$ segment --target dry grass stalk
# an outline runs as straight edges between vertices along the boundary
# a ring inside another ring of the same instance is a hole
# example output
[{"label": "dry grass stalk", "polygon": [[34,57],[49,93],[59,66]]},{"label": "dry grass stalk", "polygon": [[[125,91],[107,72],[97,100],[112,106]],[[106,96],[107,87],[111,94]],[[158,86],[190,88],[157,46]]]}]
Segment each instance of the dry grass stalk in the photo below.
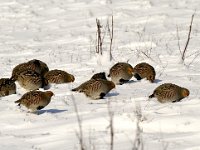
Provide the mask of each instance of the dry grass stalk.
[{"label": "dry grass stalk", "polygon": [[109,121],[110,135],[110,150],[113,150],[114,146],[114,130],[113,121],[114,113],[115,112],[111,111],[110,100],[108,103],[108,108],[109,118],[110,120]]},{"label": "dry grass stalk", "polygon": [[96,52],[97,53],[99,54],[99,52],[102,56],[102,46],[103,42],[101,32],[102,25],[101,27],[100,20],[98,19],[96,19],[97,29],[97,39]]},{"label": "dry grass stalk", "polygon": [[76,133],[77,136],[79,140],[80,148],[82,150],[86,150],[85,145],[84,147],[83,137],[82,122],[80,118],[77,106],[74,96],[72,94],[72,99],[75,111],[77,120],[78,122],[79,132]]}]

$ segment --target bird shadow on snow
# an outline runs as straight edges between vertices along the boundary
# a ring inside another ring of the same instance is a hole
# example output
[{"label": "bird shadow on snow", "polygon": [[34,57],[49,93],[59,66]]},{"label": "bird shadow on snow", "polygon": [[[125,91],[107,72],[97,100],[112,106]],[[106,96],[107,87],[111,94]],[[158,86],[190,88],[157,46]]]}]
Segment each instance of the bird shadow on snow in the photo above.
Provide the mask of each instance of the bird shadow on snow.
[{"label": "bird shadow on snow", "polygon": [[116,93],[110,93],[106,94],[105,98],[109,97],[118,96],[120,94],[118,93],[114,92]]},{"label": "bird shadow on snow", "polygon": [[49,109],[47,110],[41,110],[39,111],[39,115],[43,114],[44,113],[49,113],[53,114],[60,113],[67,111],[68,110],[64,110],[54,109]]},{"label": "bird shadow on snow", "polygon": [[131,80],[130,80],[127,82],[123,84],[128,84],[135,83],[137,81]]},{"label": "bird shadow on snow", "polygon": [[158,83],[163,81],[159,79],[155,79],[154,82],[154,83]]}]

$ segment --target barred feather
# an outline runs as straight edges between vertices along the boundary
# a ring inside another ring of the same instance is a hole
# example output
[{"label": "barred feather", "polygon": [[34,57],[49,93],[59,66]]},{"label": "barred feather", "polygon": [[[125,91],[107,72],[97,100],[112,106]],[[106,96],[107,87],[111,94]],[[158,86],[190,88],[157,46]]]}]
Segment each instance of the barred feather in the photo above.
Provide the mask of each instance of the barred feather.
[{"label": "barred feather", "polygon": [[15,101],[15,103],[19,103],[19,105],[23,105],[27,108],[33,110],[31,111],[35,111],[39,109],[43,108],[49,104],[51,100],[51,98],[53,95],[54,94],[50,91],[43,92],[41,91],[30,91],[32,92],[28,92],[23,95],[19,100]]},{"label": "barred feather", "polygon": [[0,81],[0,96],[6,96],[11,94],[15,94],[16,92],[16,85],[14,81],[9,79],[10,78],[1,78]]},{"label": "barred feather", "polygon": [[64,71],[55,69],[56,70],[52,70],[46,73],[44,77],[47,82],[50,83],[54,83],[58,84],[65,83],[74,82],[75,79],[74,76]]},{"label": "barred feather", "polygon": [[133,68],[130,64],[122,62],[120,62],[116,64],[112,67],[111,68],[109,73],[109,77],[110,76],[112,81],[116,84],[122,84],[127,81],[128,81],[132,78],[133,74]]},{"label": "barred feather", "polygon": [[186,89],[174,84],[168,83],[164,83],[166,84],[163,84],[159,86],[154,90],[153,94],[148,97],[150,98],[155,97],[159,100],[158,101],[162,103],[167,102],[174,102],[179,101],[185,97],[189,96],[189,90]]},{"label": "barred feather", "polygon": [[144,62],[142,63],[137,64],[134,68],[134,75],[137,80],[139,80],[145,78],[151,82],[154,82],[156,74],[155,70],[152,66],[147,63]]}]

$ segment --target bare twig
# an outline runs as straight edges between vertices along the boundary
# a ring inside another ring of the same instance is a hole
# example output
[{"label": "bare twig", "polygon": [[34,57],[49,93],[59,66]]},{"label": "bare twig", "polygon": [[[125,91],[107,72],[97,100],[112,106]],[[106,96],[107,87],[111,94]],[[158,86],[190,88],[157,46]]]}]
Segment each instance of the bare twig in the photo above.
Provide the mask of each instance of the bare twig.
[{"label": "bare twig", "polygon": [[111,137],[110,142],[110,150],[113,150],[114,146],[114,132],[113,121],[114,113],[115,112],[111,111],[110,105],[110,101],[108,101],[108,111],[110,120],[109,121],[110,125],[109,123],[110,133],[110,139]]},{"label": "bare twig", "polygon": [[193,21],[195,13],[194,13],[191,18],[191,20],[189,30],[188,37],[186,42],[185,47],[182,54],[182,61],[186,60],[185,59],[185,57],[188,45],[189,45],[191,32],[192,28]]},{"label": "bare twig", "polygon": [[135,102],[135,110],[136,108],[135,112],[137,120],[136,125],[136,133],[134,143],[132,150],[142,150],[144,149],[142,137],[143,130],[142,129],[140,126],[140,122],[143,121],[143,117],[140,104],[141,103],[137,102],[139,103]]},{"label": "bare twig", "polygon": [[179,51],[182,56],[182,53],[180,45],[180,39],[178,25],[177,27],[177,33],[178,45]]},{"label": "bare twig", "polygon": [[196,59],[197,58],[199,57],[200,53],[196,54],[194,58],[192,60],[187,66],[189,67]]},{"label": "bare twig", "polygon": [[112,59],[112,51],[113,37],[113,25],[114,27],[113,22],[113,17],[112,15],[111,22],[111,29],[110,31],[109,19],[108,22],[108,30],[110,37],[110,62]]},{"label": "bare twig", "polygon": [[80,149],[83,150],[85,150],[85,148],[83,140],[83,135],[82,126],[82,122],[79,115],[77,105],[74,97],[72,94],[72,99],[74,107],[76,113],[77,121],[78,121],[79,133],[76,133],[77,136],[79,140],[80,145]]},{"label": "bare twig", "polygon": [[98,19],[96,19],[97,29],[97,42],[96,49],[96,53],[100,53],[102,56],[102,42],[101,31],[102,25],[101,27],[100,20]]}]

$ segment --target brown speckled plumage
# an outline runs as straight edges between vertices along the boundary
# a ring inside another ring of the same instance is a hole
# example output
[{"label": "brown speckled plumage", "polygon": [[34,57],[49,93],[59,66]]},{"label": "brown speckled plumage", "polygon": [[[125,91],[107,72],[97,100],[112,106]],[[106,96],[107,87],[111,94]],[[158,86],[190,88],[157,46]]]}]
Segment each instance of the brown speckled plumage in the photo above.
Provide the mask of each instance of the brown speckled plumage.
[{"label": "brown speckled plumage", "polygon": [[134,76],[137,80],[141,80],[141,79],[145,78],[151,82],[154,82],[156,74],[154,68],[150,65],[147,63],[144,62],[142,63],[137,64],[134,68]]},{"label": "brown speckled plumage", "polygon": [[114,88],[115,88],[115,84],[111,81],[106,80],[102,79],[92,79],[90,80],[85,82],[78,87],[74,89],[72,89],[72,91],[76,91],[86,93],[84,94],[92,99],[100,99],[104,97],[108,92]]},{"label": "brown speckled plumage", "polygon": [[11,79],[15,81],[18,79],[18,75],[22,72],[23,72],[27,70],[31,70],[35,72],[36,72],[42,76],[44,76],[45,73],[49,71],[49,69],[47,65],[43,62],[39,60],[35,59],[29,61],[28,62],[22,63],[13,68]]},{"label": "brown speckled plumage", "polygon": [[97,73],[92,76],[91,79],[102,79],[107,80],[105,73],[106,72],[99,72],[101,73]]},{"label": "brown speckled plumage", "polygon": [[18,76],[17,80],[20,86],[27,90],[36,90],[42,87],[43,87],[43,79],[41,75],[36,72],[35,72],[31,70],[28,70],[21,72]]},{"label": "brown speckled plumage", "polygon": [[44,77],[46,84],[50,83],[54,83],[58,84],[65,83],[74,82],[75,79],[73,75],[66,72],[62,70],[60,70],[54,69],[56,70],[52,70],[48,72],[44,75]]},{"label": "brown speckled plumage", "polygon": [[20,105],[22,105],[34,112],[35,111],[39,110],[43,108],[49,104],[51,100],[51,97],[54,95],[53,92],[49,91],[44,92],[40,91],[31,91],[26,93],[18,100],[14,102],[17,103]]},{"label": "brown speckled plumage", "polygon": [[0,98],[2,96],[6,96],[11,94],[15,94],[16,92],[16,85],[14,81],[8,78],[1,78],[0,81]]},{"label": "brown speckled plumage", "polygon": [[153,94],[149,96],[149,98],[153,98],[153,97],[157,98],[158,101],[162,103],[169,102],[177,102],[188,96],[189,96],[190,93],[188,89],[184,88],[174,84],[170,83],[166,83],[164,84],[163,84],[159,86],[154,90]]},{"label": "brown speckled plumage", "polygon": [[108,77],[111,77],[111,80],[116,84],[122,84],[129,81],[132,78],[133,74],[133,68],[130,64],[122,62],[120,62],[116,64],[112,67],[111,67]]}]

